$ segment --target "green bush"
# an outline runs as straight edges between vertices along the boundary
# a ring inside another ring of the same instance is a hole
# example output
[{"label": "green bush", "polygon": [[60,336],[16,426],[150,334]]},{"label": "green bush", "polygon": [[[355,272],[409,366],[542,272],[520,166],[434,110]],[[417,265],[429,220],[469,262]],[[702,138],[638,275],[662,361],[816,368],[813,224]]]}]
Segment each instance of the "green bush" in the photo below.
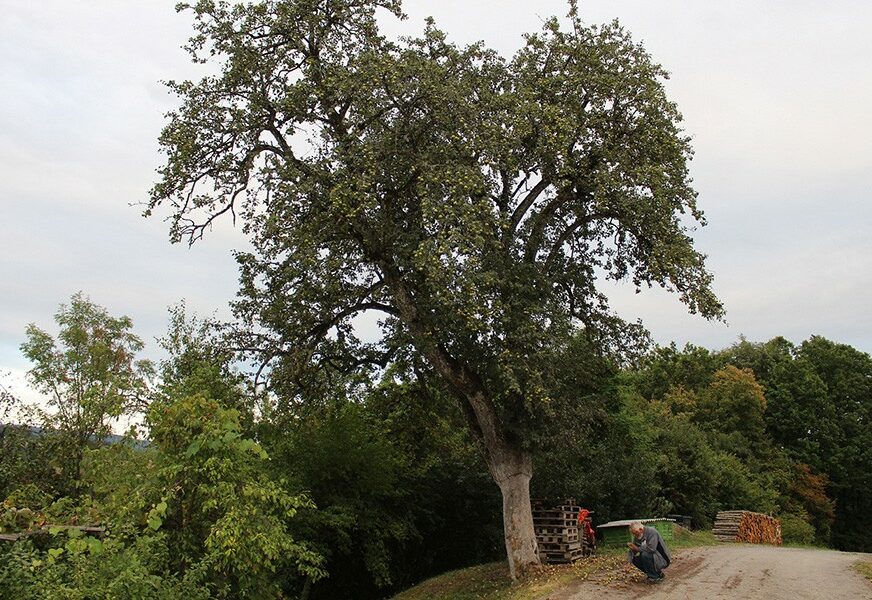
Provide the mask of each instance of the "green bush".
[{"label": "green bush", "polygon": [[159,536],[137,538],[129,545],[118,539],[100,540],[73,535],[56,535],[51,548],[46,551],[37,550],[29,540],[0,548],[0,600],[112,600],[123,598],[142,600],[175,600],[183,596],[186,600],[207,600],[213,596],[208,586],[197,582],[191,577],[178,576],[166,573],[167,554]]},{"label": "green bush", "polygon": [[[287,580],[307,576],[312,582],[323,576],[322,559],[287,529],[298,510],[315,508],[305,496],[291,494],[266,474],[267,454],[257,443],[242,434],[236,411],[224,409],[202,396],[190,396],[160,406],[160,413],[152,415],[153,445],[146,451],[122,446],[92,451],[84,462],[87,485],[95,497],[62,498],[45,508],[39,519],[55,523],[95,523],[102,512],[113,536],[103,540],[86,536],[77,529],[62,530],[0,548],[0,599],[146,599],[281,598]],[[33,521],[34,511],[5,506],[0,518],[1,526],[22,530]]]},{"label": "green bush", "polygon": [[26,508],[37,512],[52,503],[52,499],[51,495],[47,493],[36,485],[32,483],[26,483],[11,491],[4,504],[17,507],[21,509]]},{"label": "green bush", "polygon": [[815,528],[802,516],[794,514],[784,514],[779,517],[781,523],[782,535],[782,539],[785,544],[794,544],[809,545],[813,543],[815,538]]}]

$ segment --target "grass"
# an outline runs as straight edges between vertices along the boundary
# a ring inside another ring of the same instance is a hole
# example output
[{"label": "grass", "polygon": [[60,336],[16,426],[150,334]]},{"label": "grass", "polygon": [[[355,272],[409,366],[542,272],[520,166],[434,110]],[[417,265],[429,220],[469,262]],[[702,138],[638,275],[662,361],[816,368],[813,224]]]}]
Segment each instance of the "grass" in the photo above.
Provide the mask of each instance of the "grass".
[{"label": "grass", "polygon": [[810,550],[829,551],[834,549],[823,544],[817,543],[806,543],[788,542],[782,543],[782,547],[787,548],[794,548],[799,549]]},{"label": "grass", "polygon": [[587,558],[570,565],[544,565],[534,570],[518,582],[511,582],[506,562],[486,564],[446,573],[428,580],[395,596],[393,600],[421,600],[437,598],[447,600],[533,600],[568,585],[572,581],[619,570],[624,562],[623,557],[613,553],[609,553]]},{"label": "grass", "polygon": [[694,531],[678,527],[676,527],[673,541],[669,545],[671,549],[676,549],[689,548],[703,546],[711,546],[719,543],[714,537],[713,533],[709,530]]},{"label": "grass", "polygon": [[864,560],[860,560],[853,564],[853,568],[866,578],[872,583],[872,561]]},{"label": "grass", "polygon": [[[599,549],[596,556],[586,558],[570,565],[544,565],[517,582],[512,582],[505,562],[484,564],[443,574],[430,579],[395,596],[392,600],[424,600],[436,598],[446,600],[535,600],[560,589],[576,581],[594,578],[605,583],[636,577],[635,569],[626,564],[626,550],[622,548]],[[679,529],[669,547],[678,549],[716,544],[711,532],[693,532]]]}]

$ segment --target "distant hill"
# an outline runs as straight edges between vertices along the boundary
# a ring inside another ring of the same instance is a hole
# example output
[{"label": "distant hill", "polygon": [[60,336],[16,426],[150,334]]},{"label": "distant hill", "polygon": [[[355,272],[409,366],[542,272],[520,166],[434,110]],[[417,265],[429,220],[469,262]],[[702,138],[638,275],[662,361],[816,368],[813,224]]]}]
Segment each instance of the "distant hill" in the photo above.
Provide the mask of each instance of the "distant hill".
[{"label": "distant hill", "polygon": [[[134,447],[141,448],[149,447],[150,442],[147,440],[142,440],[138,439],[134,440],[121,435],[111,434],[100,440],[93,436],[89,440],[96,443],[101,441],[106,444],[110,445],[128,442],[132,442]],[[13,430],[14,429],[19,430],[24,429],[30,432],[31,435],[38,436],[44,435],[48,430],[40,427],[7,423],[0,423],[0,439],[4,436],[7,429]]]}]

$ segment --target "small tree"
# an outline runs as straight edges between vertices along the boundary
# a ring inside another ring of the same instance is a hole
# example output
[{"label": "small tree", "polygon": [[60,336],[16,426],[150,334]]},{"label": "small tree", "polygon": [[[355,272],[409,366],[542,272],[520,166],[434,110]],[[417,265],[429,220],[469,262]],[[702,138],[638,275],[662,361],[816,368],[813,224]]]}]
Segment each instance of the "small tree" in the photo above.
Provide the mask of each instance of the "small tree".
[{"label": "small tree", "polygon": [[[572,10],[570,32],[553,19],[508,62],[481,44],[457,48],[429,21],[422,37],[392,42],[380,35],[375,18],[377,8],[401,16],[399,0],[268,0],[247,4],[205,1],[181,6],[194,11],[197,32],[189,47],[196,61],[215,61],[221,71],[200,81],[169,84],[184,100],[160,136],[167,158],[146,214],[165,203],[172,206],[171,239],[196,241],[221,214],[240,215],[256,251],[239,255],[242,288],[235,312],[245,325],[240,345],[286,378],[313,370],[383,367],[402,357],[439,380],[458,400],[483,447],[490,473],[502,492],[506,545],[512,576],[539,562],[528,495],[537,417],[548,402],[547,379],[553,351],[581,330],[597,353],[624,348],[641,334],[613,316],[595,282],[599,277],[630,278],[637,286],[658,284],[677,292],[690,309],[711,318],[722,314],[701,255],[694,249],[682,214],[702,222],[688,174],[689,140],[679,129],[680,114],[664,93],[665,71],[618,25],[585,27]],[[352,321],[366,312],[381,315],[381,340],[369,344],[356,336]]]},{"label": "small tree", "polygon": [[187,313],[184,302],[169,308],[169,325],[166,335],[157,341],[168,356],[158,364],[159,383],[155,395],[155,401],[172,404],[177,398],[200,394],[218,402],[224,408],[236,409],[245,428],[251,429],[254,411],[244,375],[233,368],[234,353],[220,339],[220,328],[217,324]]},{"label": "small tree", "polygon": [[79,478],[83,452],[89,442],[99,441],[111,432],[111,421],[136,406],[141,406],[148,388],[148,379],[154,369],[149,361],[136,359],[135,354],[143,349],[143,342],[131,332],[132,323],[129,317],[114,318],[80,292],[71,296],[70,305],[61,304],[55,318],[60,331],[56,339],[32,323],[26,329],[27,341],[21,345],[22,352],[33,364],[27,375],[30,383],[36,390],[46,395],[48,404],[55,412],[45,417],[46,425],[68,438],[71,448],[71,471],[73,477]]},{"label": "small tree", "polygon": [[278,598],[281,586],[292,572],[315,581],[325,575],[321,567],[323,558],[289,533],[289,523],[301,508],[315,508],[304,495],[292,495],[266,474],[267,453],[255,441],[243,436],[237,411],[223,408],[217,401],[199,395],[176,399],[169,405],[157,405],[151,410],[152,440],[157,449],[156,472],[136,493],[140,498],[153,500],[153,507],[146,516],[149,529],[164,532],[174,569],[181,574],[194,570],[212,586],[214,598]]}]

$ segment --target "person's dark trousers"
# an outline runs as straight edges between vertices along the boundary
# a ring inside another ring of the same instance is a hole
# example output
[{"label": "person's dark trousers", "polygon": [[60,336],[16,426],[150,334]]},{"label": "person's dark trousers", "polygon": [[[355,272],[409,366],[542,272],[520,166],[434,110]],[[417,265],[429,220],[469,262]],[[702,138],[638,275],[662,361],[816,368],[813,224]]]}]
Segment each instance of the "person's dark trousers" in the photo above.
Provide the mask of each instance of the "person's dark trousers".
[{"label": "person's dark trousers", "polygon": [[632,560],[632,564],[638,568],[646,574],[649,579],[660,579],[661,575],[657,570],[654,564],[654,559],[652,554],[643,552],[635,555]]}]

